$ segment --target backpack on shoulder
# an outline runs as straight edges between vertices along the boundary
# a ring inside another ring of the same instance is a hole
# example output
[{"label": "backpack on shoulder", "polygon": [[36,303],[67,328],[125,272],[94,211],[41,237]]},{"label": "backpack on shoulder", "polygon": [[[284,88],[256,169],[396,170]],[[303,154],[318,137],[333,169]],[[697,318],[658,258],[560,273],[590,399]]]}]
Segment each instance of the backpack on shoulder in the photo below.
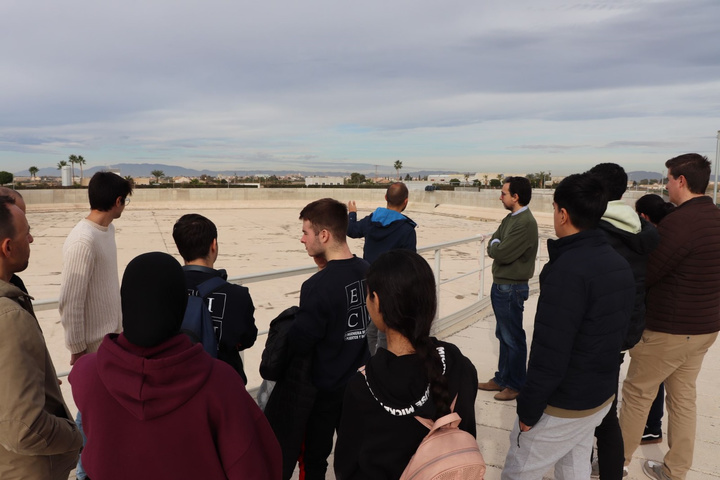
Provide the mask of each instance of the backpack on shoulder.
[{"label": "backpack on shoulder", "polygon": [[186,334],[190,338],[193,343],[201,343],[206,352],[214,358],[218,357],[218,341],[215,332],[211,313],[205,301],[208,295],[214,292],[213,291],[227,283],[223,278],[218,277],[214,277],[198,285],[197,290],[197,295],[188,294],[188,301],[183,321],[181,327],[181,332]]},{"label": "backpack on shoulder", "polygon": [[458,428],[462,418],[457,413],[453,413],[456,397],[451,406],[451,413],[434,421],[416,416],[415,418],[430,430],[417,449],[401,476],[399,480],[483,480],[486,469],[486,465],[476,440],[471,434]]}]

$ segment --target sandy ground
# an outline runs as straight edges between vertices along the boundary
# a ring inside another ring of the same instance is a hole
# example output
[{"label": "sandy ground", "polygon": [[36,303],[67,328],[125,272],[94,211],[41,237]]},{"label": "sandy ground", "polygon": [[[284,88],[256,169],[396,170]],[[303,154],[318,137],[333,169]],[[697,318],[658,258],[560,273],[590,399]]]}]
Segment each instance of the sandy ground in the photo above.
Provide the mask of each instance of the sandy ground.
[{"label": "sandy ground", "polygon": [[[180,204],[159,205],[152,209],[131,205],[116,222],[119,270],[121,276],[126,264],[137,255],[149,251],[163,251],[178,256],[171,234],[173,222],[183,214],[194,212],[208,216],[218,225],[220,254],[216,267],[226,269],[231,276],[313,265],[299,240],[301,227],[297,216],[303,205],[290,202],[234,205],[202,203],[201,208]],[[88,213],[86,209],[46,205],[29,206],[28,216],[34,238],[29,268],[21,274],[31,293],[37,300],[57,298],[62,264],[61,248],[65,238],[74,225]],[[720,386],[717,380],[720,374],[720,354],[715,346],[709,353],[698,381],[698,432],[694,466],[687,478],[691,480],[720,478],[720,436],[715,432],[720,423]],[[483,209],[444,206],[439,208],[421,205],[406,212],[418,223],[418,247],[494,232],[506,212],[502,209]],[[496,402],[490,393],[479,392],[476,407],[479,444],[488,464],[487,480],[499,479],[509,441],[509,431],[515,418],[515,402]],[[498,348],[494,334],[495,322],[491,309],[478,315],[473,325],[451,336],[447,340],[458,345],[476,366],[481,380],[492,377],[497,360]],[[271,319],[284,309],[297,303],[300,286],[306,275],[248,285],[256,307],[256,320],[260,330],[266,329]],[[448,279],[479,268],[481,249],[479,242],[446,249],[442,255],[441,279]],[[440,301],[442,317],[472,302],[481,290],[476,273],[442,286]],[[68,372],[69,354],[64,346],[63,330],[56,310],[37,314],[58,372]],[[667,443],[639,448],[631,465],[630,479],[646,478],[641,469],[641,458],[662,459]],[[265,338],[260,336],[255,346],[245,353],[245,362],[251,388],[261,383],[257,368]],[[536,214],[543,239],[553,236],[551,214]],[[535,292],[526,304],[525,325],[530,339],[537,297]],[[349,239],[352,251],[361,256],[363,241]],[[63,386],[65,398],[71,409],[75,410],[67,380]],[[487,295],[491,281],[488,261],[483,289]],[[377,205],[359,205],[361,215],[370,213]],[[541,241],[541,261],[546,261],[545,241]],[[426,255],[432,264],[432,255]]]}]

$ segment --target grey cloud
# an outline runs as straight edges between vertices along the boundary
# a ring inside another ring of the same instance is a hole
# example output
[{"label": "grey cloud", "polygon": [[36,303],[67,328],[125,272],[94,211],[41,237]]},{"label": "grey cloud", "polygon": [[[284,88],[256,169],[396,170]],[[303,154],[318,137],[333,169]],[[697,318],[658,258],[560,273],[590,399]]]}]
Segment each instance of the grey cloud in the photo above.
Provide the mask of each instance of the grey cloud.
[{"label": "grey cloud", "polygon": [[566,150],[570,150],[589,147],[586,145],[543,145],[538,144],[534,145],[521,145],[508,148],[514,148],[532,150],[547,150],[551,151]]}]

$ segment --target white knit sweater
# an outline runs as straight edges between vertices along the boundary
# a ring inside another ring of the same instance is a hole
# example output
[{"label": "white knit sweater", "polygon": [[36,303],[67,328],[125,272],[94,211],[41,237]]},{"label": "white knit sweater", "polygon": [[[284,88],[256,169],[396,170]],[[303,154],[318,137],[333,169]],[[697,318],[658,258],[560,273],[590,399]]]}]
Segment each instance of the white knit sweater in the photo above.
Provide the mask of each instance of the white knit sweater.
[{"label": "white knit sweater", "polygon": [[83,219],[73,229],[68,236],[63,247],[64,264],[62,274],[59,307],[67,347],[71,353],[79,353],[85,351],[91,353],[97,350],[104,336],[109,333],[119,333],[121,329],[121,305],[114,226],[103,227],[87,219]]}]

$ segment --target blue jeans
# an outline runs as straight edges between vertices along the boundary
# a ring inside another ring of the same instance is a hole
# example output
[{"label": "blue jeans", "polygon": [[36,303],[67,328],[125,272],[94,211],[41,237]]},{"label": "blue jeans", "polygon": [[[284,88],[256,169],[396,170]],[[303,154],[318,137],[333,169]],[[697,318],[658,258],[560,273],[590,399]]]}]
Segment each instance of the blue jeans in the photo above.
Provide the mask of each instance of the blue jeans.
[{"label": "blue jeans", "polygon": [[[82,464],[81,460],[79,457],[76,469],[76,478],[82,480],[86,479],[87,475],[84,470]],[[78,411],[75,421],[82,435],[83,439],[83,448],[87,441],[86,437],[82,428],[82,420],[81,413]]]},{"label": "blue jeans", "polygon": [[496,320],[496,336],[499,341],[499,351],[498,370],[495,374],[494,381],[503,388],[507,387],[519,391],[524,385],[526,377],[527,352],[526,335],[523,326],[524,301],[528,299],[529,291],[528,284],[500,284],[492,283],[491,300]]}]

